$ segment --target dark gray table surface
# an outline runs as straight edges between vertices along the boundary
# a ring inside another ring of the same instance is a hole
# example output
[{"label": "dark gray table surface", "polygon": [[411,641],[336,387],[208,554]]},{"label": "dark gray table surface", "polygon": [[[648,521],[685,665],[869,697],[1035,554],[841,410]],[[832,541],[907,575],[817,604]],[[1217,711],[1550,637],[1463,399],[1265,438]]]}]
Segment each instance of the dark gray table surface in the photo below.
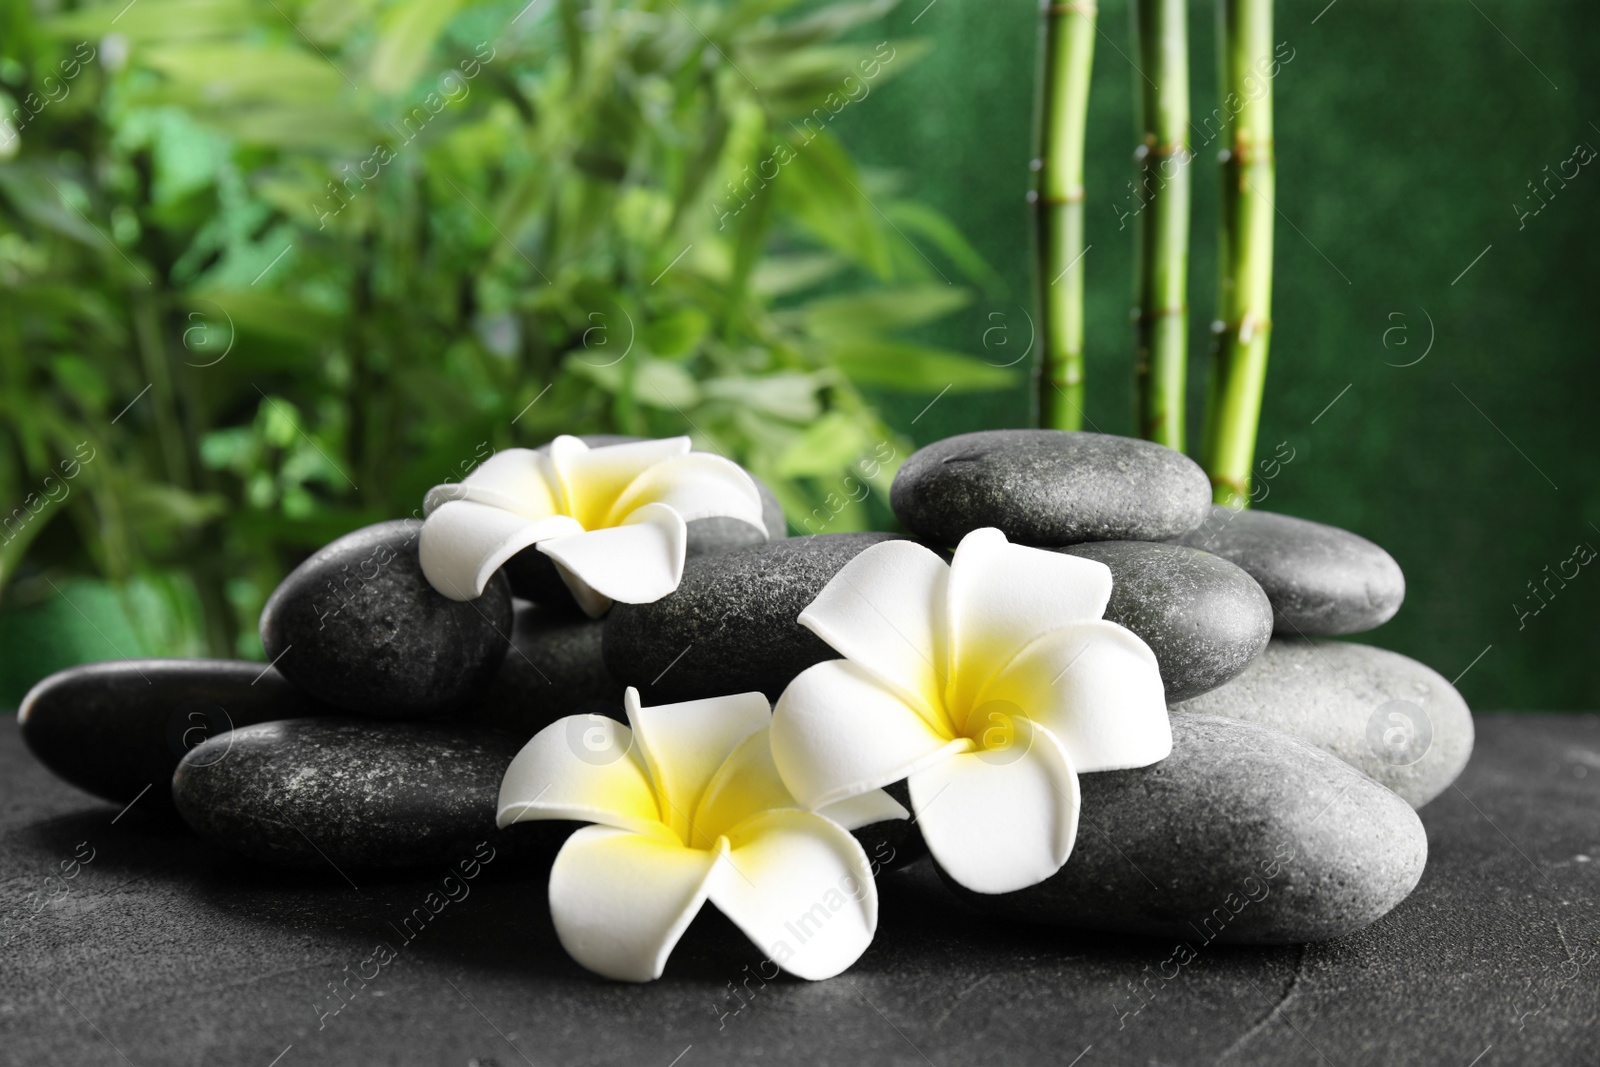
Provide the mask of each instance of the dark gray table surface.
[{"label": "dark gray table surface", "polygon": [[[1600,717],[1482,716],[1474,759],[1457,786],[1422,811],[1432,854],[1418,890],[1374,927],[1338,942],[1275,948],[1203,947],[1194,962],[1162,972],[1171,944],[979,920],[946,897],[924,867],[884,876],[878,938],[854,968],[828,982],[753,979],[762,956],[710,908],[689,930],[660,981],[640,987],[599,981],[569,960],[554,939],[539,868],[494,862],[408,942],[393,927],[441,884],[445,872],[379,880],[269,873],[214,854],[180,829],[90,798],[49,775],[25,751],[13,725],[0,734],[0,923],[0,1061],[19,1064],[231,1064],[289,1067],[311,1064],[606,1064],[683,1067],[711,1064],[1251,1064],[1438,1064],[1447,1067],[1600,1063]],[[329,985],[361,970],[380,940],[397,952],[372,981],[337,1000]]]}]

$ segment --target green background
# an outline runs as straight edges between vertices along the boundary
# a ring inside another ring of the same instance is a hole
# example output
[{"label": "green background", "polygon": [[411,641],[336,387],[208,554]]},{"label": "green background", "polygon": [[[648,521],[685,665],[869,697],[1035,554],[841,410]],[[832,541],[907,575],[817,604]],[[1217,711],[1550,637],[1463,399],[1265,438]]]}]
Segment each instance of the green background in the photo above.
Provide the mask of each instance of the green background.
[{"label": "green background", "polygon": [[[1588,165],[1520,228],[1516,209],[1535,207],[1527,184],[1555,170],[1580,141],[1600,146],[1600,107],[1594,82],[1600,14],[1591,4],[1455,0],[1392,2],[1279,3],[1276,38],[1294,53],[1275,79],[1279,210],[1273,344],[1258,456],[1284,441],[1295,457],[1272,481],[1264,507],[1347,527],[1385,546],[1407,572],[1409,596],[1397,619],[1363,639],[1414,656],[1455,680],[1477,710],[1600,708],[1595,672],[1600,567],[1587,566],[1534,615],[1529,583],[1543,581],[1584,542],[1600,547],[1592,408],[1597,398],[1594,330],[1600,159]],[[902,192],[948,213],[1001,275],[963,314],[923,332],[925,340],[1005,364],[1025,349],[1031,329],[1027,208],[1037,5],[1023,1],[907,0],[882,27],[857,34],[864,40],[923,36],[933,45],[925,59],[843,111],[832,126],[862,163],[898,174]],[[1131,431],[1131,225],[1119,229],[1119,212],[1131,206],[1134,71],[1125,0],[1105,0],[1096,49],[1088,158],[1088,421],[1108,433]],[[171,597],[138,584],[115,593],[90,581],[34,603],[9,602],[0,619],[0,691],[14,697],[40,674],[75,661],[170,650]],[[921,444],[960,431],[1027,424],[1026,361],[1014,391],[878,398],[889,424]],[[1191,438],[1196,437],[1215,282],[1216,147],[1197,136],[1191,282]],[[1192,6],[1194,114],[1215,108],[1212,5]]]},{"label": "green background", "polygon": [[[1554,172],[1580,141],[1600,147],[1599,12],[1590,3],[1406,2],[1279,3],[1275,38],[1295,51],[1275,80],[1278,177],[1274,332],[1258,458],[1286,440],[1296,456],[1274,479],[1263,507],[1343,526],[1384,545],[1407,573],[1408,599],[1396,619],[1361,640],[1404,652],[1454,679],[1489,647],[1458,685],[1474,709],[1589,709],[1600,706],[1599,566],[1587,566],[1564,588],[1552,579],[1546,609],[1519,622],[1518,611],[1540,606],[1526,587],[1554,572],[1581,541],[1600,548],[1595,319],[1600,268],[1600,159],[1588,165],[1520,229],[1514,204],[1535,208],[1526,183]],[[1011,360],[1029,331],[1028,186],[1037,12],[1035,4],[909,0],[889,19],[891,36],[920,32],[936,45],[916,68],[839,117],[843,138],[860,160],[901,171],[909,193],[950,214],[1005,279],[960,321],[937,333],[941,344],[981,353],[987,328],[994,362]],[[1087,412],[1094,429],[1131,432],[1131,225],[1119,232],[1117,208],[1130,206],[1134,71],[1126,1],[1103,0],[1095,55],[1087,168]],[[1202,150],[1198,134],[1191,268],[1191,441],[1196,436],[1215,295],[1216,143]],[[927,398],[884,398],[888,422],[923,443],[961,431],[1026,424],[1027,392],[943,398],[912,426]],[[1213,5],[1191,5],[1193,113],[1215,108]]]}]

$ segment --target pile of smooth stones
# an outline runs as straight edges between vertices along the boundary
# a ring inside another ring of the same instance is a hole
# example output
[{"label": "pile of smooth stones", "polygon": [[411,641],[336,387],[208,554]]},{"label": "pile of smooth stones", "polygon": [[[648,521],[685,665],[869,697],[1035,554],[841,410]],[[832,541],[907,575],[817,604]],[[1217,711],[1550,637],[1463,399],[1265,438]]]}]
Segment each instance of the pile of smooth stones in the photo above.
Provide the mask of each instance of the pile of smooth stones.
[{"label": "pile of smooth stones", "polygon": [[[1368,631],[1393,617],[1405,596],[1402,571],[1381,547],[1341,529],[1269,512],[1214,507],[1207,476],[1186,456],[1139,440],[1091,433],[1002,429],[946,438],[914,453],[894,478],[890,504],[911,538],[944,553],[975,527],[999,527],[1011,541],[1102,561],[1114,577],[1106,618],[1134,631],[1156,655],[1171,717],[1172,754],[1149,767],[1081,776],[1085,828],[1061,871],[1021,892],[961,896],[983,913],[1092,929],[1246,943],[1296,943],[1340,936],[1373,923],[1410,893],[1424,870],[1428,841],[1415,810],[1446,789],[1468,761],[1474,736],[1470,712],[1452,686],[1430,668],[1388,651],[1327,637]],[[497,791],[510,760],[537,731],[567,715],[621,716],[626,685],[653,705],[756,690],[773,700],[799,672],[836,654],[795,619],[844,564],[891,533],[826,533],[786,538],[782,510],[759,481],[768,534],[733,518],[691,521],[680,587],[652,604],[617,604],[600,620],[583,615],[549,566],[519,554],[471,601],[440,596],[420,571],[417,520],[383,522],[343,536],[306,559],[272,594],[259,623],[270,664],[201,660],[119,660],[74,667],[39,682],[19,710],[23,734],[36,757],[64,779],[104,799],[178,814],[204,841],[262,864],[352,872],[448,864],[486,839],[504,853],[551,847],[534,823],[495,829]],[[895,867],[919,858],[916,826],[901,822],[855,830],[870,855],[893,835]]]}]

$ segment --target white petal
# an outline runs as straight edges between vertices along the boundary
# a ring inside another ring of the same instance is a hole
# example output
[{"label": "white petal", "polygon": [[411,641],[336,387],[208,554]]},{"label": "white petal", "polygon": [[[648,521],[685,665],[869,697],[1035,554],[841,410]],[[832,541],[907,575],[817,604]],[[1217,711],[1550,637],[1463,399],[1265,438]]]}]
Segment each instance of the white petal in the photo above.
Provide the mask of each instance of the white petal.
[{"label": "white petal", "polygon": [[820,816],[796,810],[767,812],[741,825],[729,836],[730,851],[715,870],[709,884],[709,898],[777,965],[798,976],[816,981],[837,975],[856,961],[870,944],[877,925],[877,892],[864,851],[849,833]]},{"label": "white petal", "polygon": [[910,813],[896,800],[881,788],[822,807],[817,813],[849,831],[880,822],[909,819]]},{"label": "white petal", "polygon": [[704,518],[727,517],[744,521],[767,533],[762,514],[762,500],[753,480],[740,466],[722,457],[706,453],[691,453],[660,461],[638,475],[614,503],[604,525],[616,525],[637,507],[653,502],[669,505],[687,521]]},{"label": "white petal", "polygon": [[1069,757],[1058,741],[1046,730],[1021,719],[1016,723],[1010,746],[960,754],[911,775],[909,786],[916,819],[933,857],[954,880],[972,891],[992,894],[1018,890],[1047,879],[1065,863],[1074,845],[1079,811],[1078,783]]},{"label": "white petal", "polygon": [[590,617],[599,617],[612,600],[636,604],[656,601],[676,590],[681,579],[687,544],[687,530],[683,519],[665,505],[649,504],[635,510],[626,521],[626,525],[584,532],[540,542],[539,551],[558,562],[563,579]]},{"label": "white petal", "polygon": [[799,809],[800,805],[784,784],[772,758],[768,714],[762,728],[738,742],[704,789],[694,811],[688,840],[697,847],[706,847],[733,827],[764,811],[787,808]]},{"label": "white petal", "polygon": [[560,512],[554,473],[547,456],[533,450],[516,448],[498,451],[460,482],[436,486],[427,493],[424,505],[425,514],[430,514],[446,501],[465,500],[491,505],[530,519],[547,518]]},{"label": "white petal", "polygon": [[[650,707],[642,707],[637,689],[630,687],[626,690],[624,704],[644,761],[654,783],[664,820],[683,839],[688,840],[692,819],[714,777],[744,740],[771,724],[771,707],[761,693],[746,693]],[[689,841],[696,847],[710,847],[715,837]]]},{"label": "white petal", "polygon": [[612,979],[641,982],[660,977],[668,956],[706,899],[709,878],[722,855],[722,850],[692,850],[660,837],[651,837],[605,827],[586,827],[575,832],[560,850],[550,873],[549,904],[556,931],[564,949],[582,966]]},{"label": "white petal", "polygon": [[644,760],[630,728],[607,717],[593,714],[566,717],[544,728],[520,750],[503,775],[497,803],[497,825],[503,828],[516,822],[557,819],[596,822],[644,833],[656,833],[664,822]]},{"label": "white petal", "polygon": [[1037,548],[1010,544],[998,529],[984,528],[969,533],[956,549],[951,566],[948,594],[951,676],[946,695],[951,708],[968,708],[977,690],[999,668],[1036,637],[1072,622],[1102,618],[1113,585],[1109,568],[1099,562]]},{"label": "white petal", "polygon": [[691,445],[688,437],[630,442],[591,449],[578,438],[564,435],[554,439],[548,447],[548,455],[562,496],[563,510],[578,519],[585,529],[592,530],[606,525],[605,519],[617,499],[634,479],[654,464],[689,453]]},{"label": "white petal", "polygon": [[461,601],[475,599],[506,560],[531,544],[580,532],[577,522],[561,515],[535,520],[486,504],[465,500],[453,500],[440,503],[424,521],[419,543],[420,567],[434,590],[451,599]]},{"label": "white petal", "polygon": [[1049,729],[1067,750],[1078,773],[1144,767],[1167,757],[1171,750],[1171,727],[1156,657],[1138,636],[1114,623],[1096,620],[1075,623],[1037,639],[1000,670],[979,693],[977,708],[1021,709],[1021,713]]},{"label": "white petal", "polygon": [[779,698],[772,719],[771,743],[774,760],[787,786],[806,808],[816,810],[907,777],[916,768],[972,746],[970,741],[940,733],[915,709],[852,661],[832,660],[810,667],[795,678]]},{"label": "white petal", "polygon": [[797,619],[842,655],[871,673],[937,724],[942,720],[947,656],[945,602],[949,568],[935,553],[910,541],[888,541],[871,546],[845,564]]}]

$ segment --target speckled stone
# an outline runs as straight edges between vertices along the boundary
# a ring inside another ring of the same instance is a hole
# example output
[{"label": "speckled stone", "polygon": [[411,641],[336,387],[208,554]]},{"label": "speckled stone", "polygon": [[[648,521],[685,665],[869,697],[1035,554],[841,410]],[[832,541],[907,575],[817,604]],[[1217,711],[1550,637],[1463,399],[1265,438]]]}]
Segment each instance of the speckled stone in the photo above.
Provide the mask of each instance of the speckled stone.
[{"label": "speckled stone", "polygon": [[462,717],[463,722],[499,729],[526,739],[557,719],[572,714],[598,712],[621,718],[624,687],[607,672],[602,652],[603,622],[519,601],[516,612],[511,647],[484,695],[470,706]]},{"label": "speckled stone", "polygon": [[472,601],[453,601],[434,590],[422,574],[416,540],[422,524],[413,520],[397,520],[363,528],[330,543],[290,573],[269,598],[259,622],[265,653],[283,675],[308,694],[347,711],[390,717],[411,717],[440,713],[461,705],[490,681],[506,653],[512,621],[511,591],[502,575],[492,577],[483,595]]},{"label": "speckled stone", "polygon": [[1444,791],[1465,768],[1475,743],[1471,711],[1454,687],[1433,669],[1397,653],[1348,642],[1274,638],[1263,655],[1228,685],[1175,706],[1174,711],[1239,719],[1290,733],[1340,758],[1394,791],[1415,807],[1421,807]]},{"label": "speckled stone", "polygon": [[910,531],[935,543],[953,546],[968,532],[986,526],[998,527],[1014,542],[1039,546],[1056,546],[1102,540],[1165,540],[1186,532],[1205,520],[1211,495],[1209,481],[1199,466],[1181,453],[1144,440],[1102,434],[1048,430],[992,430],[959,435],[930,444],[913,454],[896,475],[891,491],[892,510]]},{"label": "speckled stone", "polygon": [[260,663],[197,659],[141,659],[109,661],[72,667],[43,678],[24,697],[18,715],[22,736],[35,756],[60,777],[97,796],[123,805],[138,799],[142,808],[172,812],[168,783],[183,753],[212,737],[237,727],[278,719],[312,715],[322,710],[273,669]]},{"label": "speckled stone", "polygon": [[1225,560],[1196,549],[1148,542],[1108,541],[1073,546],[1059,551],[1105,563],[1112,573],[1113,588],[1104,618],[1130,629],[1148,644],[1158,659],[1168,702],[1182,700],[1211,690],[1241,673],[1269,642],[1273,624],[1271,605],[1257,583],[1245,572]]},{"label": "speckled stone", "polygon": [[494,826],[499,782],[523,742],[499,732],[409,723],[376,724],[358,719],[300,719],[259,724],[222,734],[188,752],[170,783],[174,803],[185,821],[206,841],[264,863],[301,868],[335,867],[346,875],[363,870],[425,867],[470,857],[480,841],[504,848],[508,838]]},{"label": "speckled stone", "polygon": [[1356,633],[1375,628],[1393,617],[1405,598],[1405,579],[1397,562],[1379,546],[1359,536],[1333,526],[1259,510],[1237,510],[1216,506],[1202,526],[1176,539],[1179,543],[1214,553],[1240,566],[1255,578],[1273,604],[1277,633],[1284,636],[1326,636]]},{"label": "speckled stone", "polygon": [[662,703],[757,690],[774,699],[802,669],[839,655],[795,619],[844,564],[871,545],[896,538],[879,532],[804,536],[687,561],[678,591],[652,604],[614,605],[605,622],[604,657],[612,676],[626,685],[638,685],[648,702]]},{"label": "speckled stone", "polygon": [[1174,750],[1166,760],[1147,768],[1080,775],[1082,814],[1073,854],[1057,874],[1029,889],[989,897],[960,890],[967,902],[991,913],[1082,928],[1182,939],[1197,950],[1207,943],[1289,944],[1337,938],[1365,928],[1407,897],[1420,878],[1429,852],[1427,835],[1415,812],[1396,795],[1336,758],[1298,739],[1256,724],[1198,715],[1173,717]]},{"label": "speckled stone", "polygon": [[[687,524],[686,557],[707,555],[788,538],[787,524],[781,504],[769,486],[752,474],[751,478],[761,496],[763,521],[767,531],[765,536],[753,526],[738,519],[720,517],[691,520]],[[579,609],[548,556],[531,547],[512,557],[503,568],[516,595],[557,611],[578,613]],[[577,435],[592,448],[638,441],[642,438],[611,434]],[[537,451],[547,451],[548,443],[538,447]]]}]

